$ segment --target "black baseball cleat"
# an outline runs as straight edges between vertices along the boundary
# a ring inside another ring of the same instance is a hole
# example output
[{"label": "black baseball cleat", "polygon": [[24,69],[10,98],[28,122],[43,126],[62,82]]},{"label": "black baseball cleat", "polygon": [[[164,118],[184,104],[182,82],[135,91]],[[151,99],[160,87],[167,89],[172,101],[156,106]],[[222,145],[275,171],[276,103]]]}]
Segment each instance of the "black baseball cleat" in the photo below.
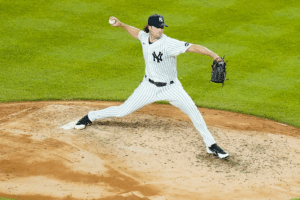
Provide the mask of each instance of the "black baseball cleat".
[{"label": "black baseball cleat", "polygon": [[213,155],[220,157],[218,158],[224,159],[228,158],[229,154],[221,149],[216,143],[212,145],[211,146],[206,148],[207,149],[207,153],[211,154],[215,154]]},{"label": "black baseball cleat", "polygon": [[87,125],[92,124],[92,121],[89,120],[88,115],[85,116],[81,119],[79,120],[75,126],[75,129],[82,130],[80,129],[84,129]]}]

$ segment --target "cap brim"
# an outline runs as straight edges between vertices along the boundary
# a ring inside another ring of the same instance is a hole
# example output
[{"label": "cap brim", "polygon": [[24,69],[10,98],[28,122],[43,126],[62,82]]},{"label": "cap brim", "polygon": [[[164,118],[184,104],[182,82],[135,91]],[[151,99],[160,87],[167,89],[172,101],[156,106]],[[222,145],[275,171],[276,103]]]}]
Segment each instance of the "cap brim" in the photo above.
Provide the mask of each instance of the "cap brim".
[{"label": "cap brim", "polygon": [[162,24],[157,25],[159,26],[153,25],[157,28],[161,28],[165,27],[163,26],[168,27],[166,24],[162,23]]}]

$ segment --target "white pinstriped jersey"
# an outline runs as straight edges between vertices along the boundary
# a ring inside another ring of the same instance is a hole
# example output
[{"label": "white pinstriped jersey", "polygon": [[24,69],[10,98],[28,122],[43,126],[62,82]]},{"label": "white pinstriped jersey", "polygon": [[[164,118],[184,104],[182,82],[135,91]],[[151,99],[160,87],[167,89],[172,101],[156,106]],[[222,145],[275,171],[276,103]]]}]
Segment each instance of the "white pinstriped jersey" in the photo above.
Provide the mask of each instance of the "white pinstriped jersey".
[{"label": "white pinstriped jersey", "polygon": [[177,78],[177,70],[176,66],[177,62],[177,56],[180,54],[185,52],[192,44],[174,39],[169,37],[164,34],[162,34],[161,38],[155,42],[149,45],[149,33],[145,33],[144,31],[140,31],[138,36],[140,41],[142,45],[144,58],[146,67],[145,70],[145,74],[151,79],[158,82],[169,82]]}]

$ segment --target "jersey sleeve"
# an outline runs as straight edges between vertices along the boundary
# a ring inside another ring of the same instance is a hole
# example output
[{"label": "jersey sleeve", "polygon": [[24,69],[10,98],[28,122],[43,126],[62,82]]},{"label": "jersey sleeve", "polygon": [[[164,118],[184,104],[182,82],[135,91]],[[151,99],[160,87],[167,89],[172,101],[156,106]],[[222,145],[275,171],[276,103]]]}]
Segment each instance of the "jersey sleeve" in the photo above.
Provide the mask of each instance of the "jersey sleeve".
[{"label": "jersey sleeve", "polygon": [[142,42],[146,39],[148,38],[148,34],[146,32],[142,31],[140,31],[138,37],[140,41],[141,42]]},{"label": "jersey sleeve", "polygon": [[186,52],[186,50],[193,44],[187,43],[189,42],[179,41],[180,40],[170,38],[168,43],[168,47],[169,53],[171,56],[177,56],[182,53]]}]

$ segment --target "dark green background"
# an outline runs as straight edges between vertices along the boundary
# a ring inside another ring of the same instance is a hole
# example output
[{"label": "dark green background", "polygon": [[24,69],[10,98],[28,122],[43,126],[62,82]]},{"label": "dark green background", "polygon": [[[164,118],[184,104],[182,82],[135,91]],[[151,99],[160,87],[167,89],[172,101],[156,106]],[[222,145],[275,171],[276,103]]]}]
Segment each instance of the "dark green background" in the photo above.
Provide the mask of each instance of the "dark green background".
[{"label": "dark green background", "polygon": [[198,106],[238,112],[259,116],[300,127],[300,69],[299,38],[300,5],[299,1],[256,1],[217,0],[212,2],[198,0],[156,1],[96,1],[89,0],[41,1],[25,0],[9,1],[0,0],[0,69],[0,102],[39,100],[112,100],[125,101],[139,84],[144,74],[144,62],[140,43],[121,28],[111,27],[108,22],[109,16],[115,16],[123,22],[141,29],[146,25],[149,16],[156,13],[163,15],[169,27],[165,29],[165,35],[184,41],[205,46],[221,56],[226,55],[228,76],[229,80],[224,87],[210,82],[212,58],[206,56],[190,53],[178,55],[178,76],[186,90]]}]

